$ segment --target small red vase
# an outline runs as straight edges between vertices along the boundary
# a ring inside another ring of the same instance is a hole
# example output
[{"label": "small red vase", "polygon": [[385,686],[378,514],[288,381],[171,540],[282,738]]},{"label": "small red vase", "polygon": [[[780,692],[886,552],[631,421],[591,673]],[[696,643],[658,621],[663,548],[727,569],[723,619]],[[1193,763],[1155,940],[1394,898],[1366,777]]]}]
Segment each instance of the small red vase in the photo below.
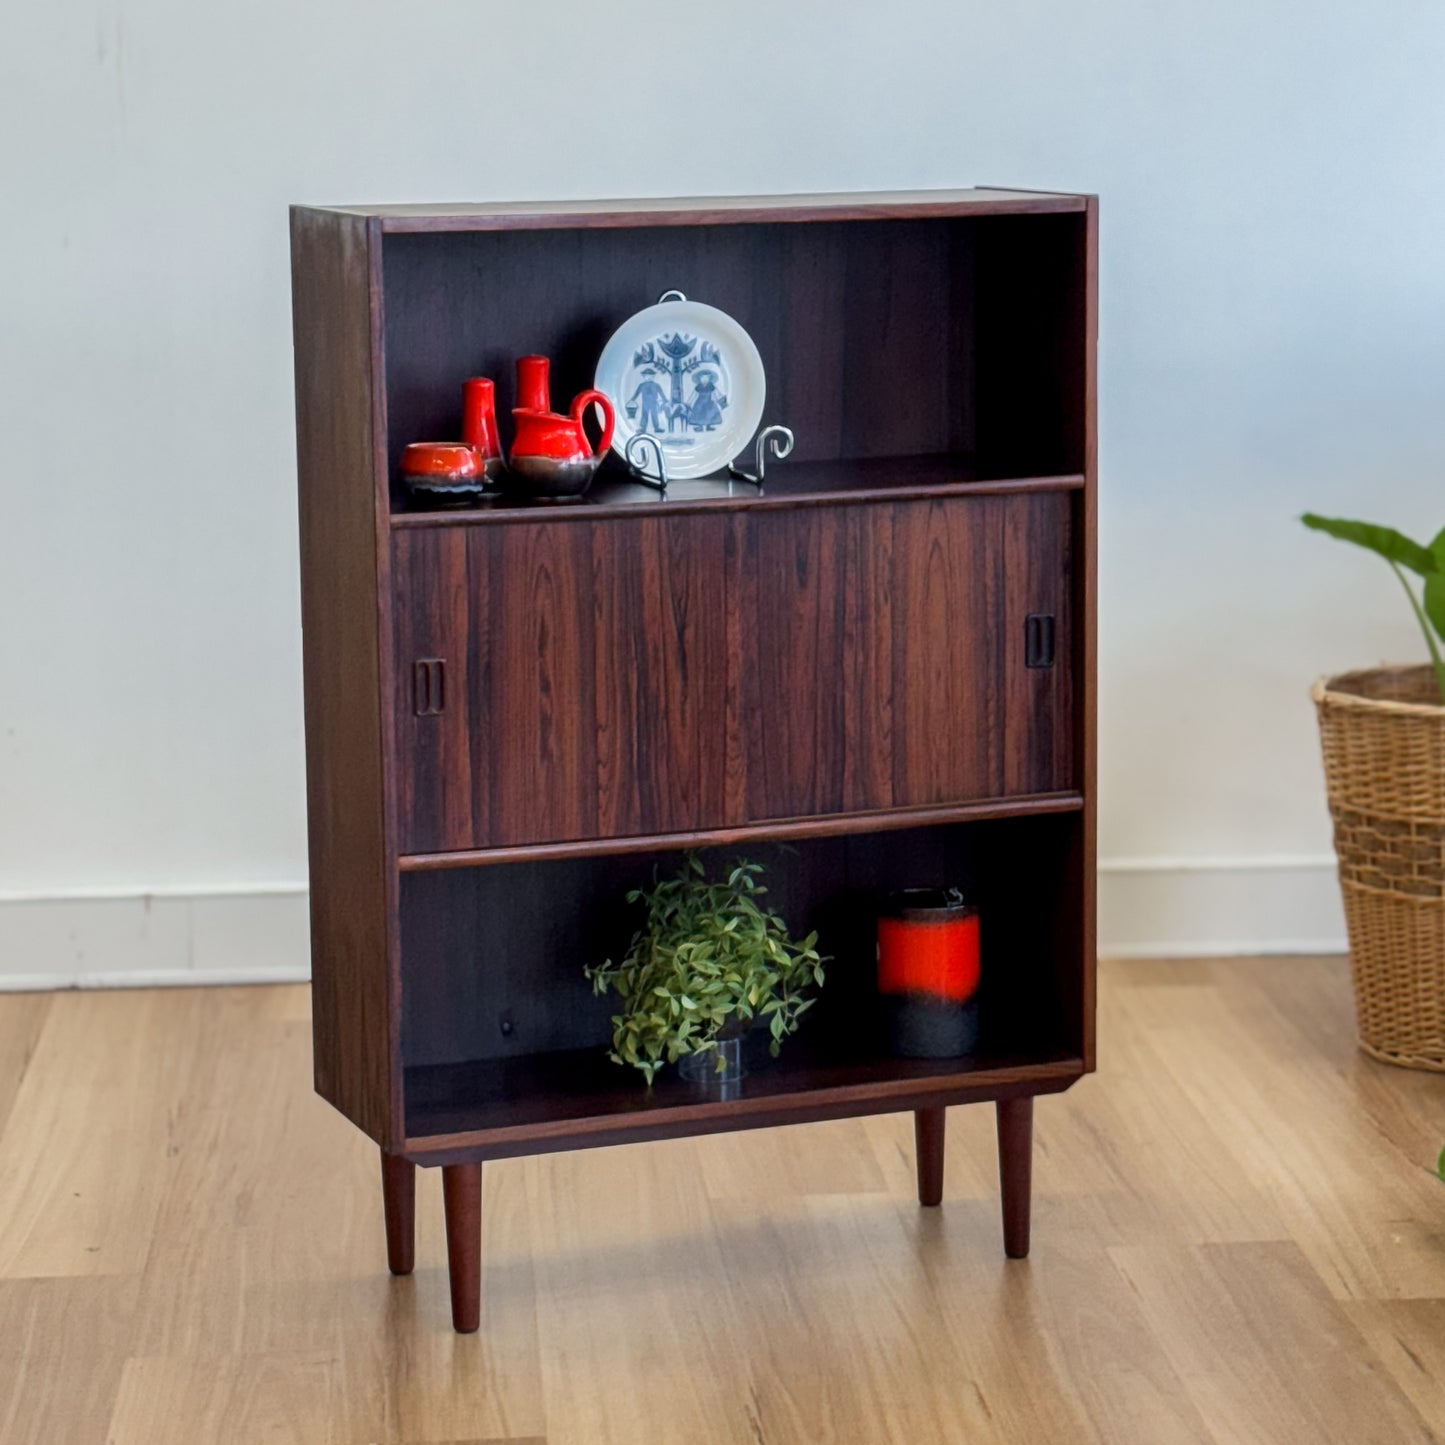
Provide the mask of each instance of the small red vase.
[{"label": "small red vase", "polygon": [[496,483],[504,466],[495,408],[495,385],[489,378],[473,377],[464,382],[462,440],[479,458],[482,471],[489,483]]},{"label": "small red vase", "polygon": [[518,358],[516,365],[517,382],[516,391],[516,407],[541,412],[550,412],[550,361],[546,356],[529,355]]},{"label": "small red vase", "polygon": [[905,1057],[958,1057],[974,1052],[978,1036],[977,992],[980,978],[979,913],[956,889],[925,888],[905,890],[890,896],[878,919],[878,986],[887,1007],[894,1051]]}]

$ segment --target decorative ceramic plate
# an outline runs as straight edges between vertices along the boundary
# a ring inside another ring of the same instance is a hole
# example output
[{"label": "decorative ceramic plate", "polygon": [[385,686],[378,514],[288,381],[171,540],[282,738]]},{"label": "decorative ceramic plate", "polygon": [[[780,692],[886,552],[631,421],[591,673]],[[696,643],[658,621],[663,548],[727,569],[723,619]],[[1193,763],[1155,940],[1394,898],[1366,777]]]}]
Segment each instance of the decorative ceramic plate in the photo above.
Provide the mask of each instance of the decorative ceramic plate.
[{"label": "decorative ceramic plate", "polygon": [[611,449],[624,459],[628,440],[642,432],[655,437],[663,450],[669,479],[685,480],[703,477],[722,469],[748,449],[763,414],[766,381],[761,358],[751,338],[738,322],[720,310],[670,292],[662,301],[634,315],[615,332],[600,355],[594,386],[613,402],[617,420]]}]

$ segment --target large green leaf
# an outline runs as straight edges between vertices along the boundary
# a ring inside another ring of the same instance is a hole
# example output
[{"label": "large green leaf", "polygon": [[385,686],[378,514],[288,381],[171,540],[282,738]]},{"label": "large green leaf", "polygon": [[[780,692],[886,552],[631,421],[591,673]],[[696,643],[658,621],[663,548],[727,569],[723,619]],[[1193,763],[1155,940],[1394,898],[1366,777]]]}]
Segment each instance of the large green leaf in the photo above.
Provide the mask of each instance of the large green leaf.
[{"label": "large green leaf", "polygon": [[1437,574],[1440,564],[1434,551],[1423,546],[1393,528],[1356,520],[1324,517],[1307,512],[1300,519],[1306,526],[1341,540],[1353,543],[1374,552],[1389,561],[1406,567],[1425,578]]},{"label": "large green leaf", "polygon": [[1423,609],[1441,640],[1445,642],[1445,528],[1441,529],[1431,544],[1431,549],[1436,565],[1435,572],[1426,576],[1423,597]]}]

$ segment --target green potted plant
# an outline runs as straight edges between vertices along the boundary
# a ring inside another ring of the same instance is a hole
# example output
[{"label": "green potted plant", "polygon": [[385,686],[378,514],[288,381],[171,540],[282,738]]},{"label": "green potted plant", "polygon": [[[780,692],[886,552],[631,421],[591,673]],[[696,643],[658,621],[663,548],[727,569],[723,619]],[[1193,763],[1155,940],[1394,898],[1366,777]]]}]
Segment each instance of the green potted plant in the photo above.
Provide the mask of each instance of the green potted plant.
[{"label": "green potted plant", "polygon": [[733,1078],[741,1074],[740,1036],[756,1021],[767,1024],[773,1056],[814,1001],[810,991],[824,984],[826,958],[818,953],[816,932],[795,943],[781,918],[761,905],[763,865],[739,859],[721,881],[709,882],[703,860],[691,852],[678,875],[628,893],[628,902],[645,904],[646,919],[621,960],[585,969],[596,993],[616,992],[622,1009],[613,1019],[612,1061],[639,1068],[649,1086],[664,1064],[682,1061],[690,1076]]},{"label": "green potted plant", "polygon": [[1348,932],[1361,1048],[1376,1059],[1409,1067],[1445,1071],[1445,656],[1445,528],[1426,546],[1386,526],[1306,514],[1305,525],[1383,556],[1398,576],[1424,636],[1430,663],[1422,666],[1383,666],[1320,679],[1314,689]]}]

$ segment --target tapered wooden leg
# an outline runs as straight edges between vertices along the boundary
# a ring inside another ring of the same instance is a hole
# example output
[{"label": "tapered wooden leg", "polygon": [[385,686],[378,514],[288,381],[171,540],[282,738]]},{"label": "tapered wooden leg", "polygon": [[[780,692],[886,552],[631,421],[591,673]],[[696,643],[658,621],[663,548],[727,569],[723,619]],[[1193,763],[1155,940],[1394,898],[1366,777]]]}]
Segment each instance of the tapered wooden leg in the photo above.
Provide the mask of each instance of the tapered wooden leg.
[{"label": "tapered wooden leg", "polygon": [[453,1324],[458,1333],[471,1333],[478,1329],[480,1320],[481,1186],[481,1163],[443,1166],[443,1188]]},{"label": "tapered wooden leg", "polygon": [[382,1180],[388,1262],[392,1274],[400,1276],[409,1275],[414,1268],[415,1211],[415,1186],[416,1166],[411,1160],[382,1150],[381,1155]]},{"label": "tapered wooden leg", "polygon": [[1028,1255],[1030,1242],[1031,1172],[1033,1096],[998,1100],[996,1104],[1004,1239],[1006,1255],[1010,1258],[1023,1258]]},{"label": "tapered wooden leg", "polygon": [[938,1206],[942,1201],[944,1175],[946,1108],[941,1106],[915,1110],[915,1152],[919,1203],[923,1206]]}]

